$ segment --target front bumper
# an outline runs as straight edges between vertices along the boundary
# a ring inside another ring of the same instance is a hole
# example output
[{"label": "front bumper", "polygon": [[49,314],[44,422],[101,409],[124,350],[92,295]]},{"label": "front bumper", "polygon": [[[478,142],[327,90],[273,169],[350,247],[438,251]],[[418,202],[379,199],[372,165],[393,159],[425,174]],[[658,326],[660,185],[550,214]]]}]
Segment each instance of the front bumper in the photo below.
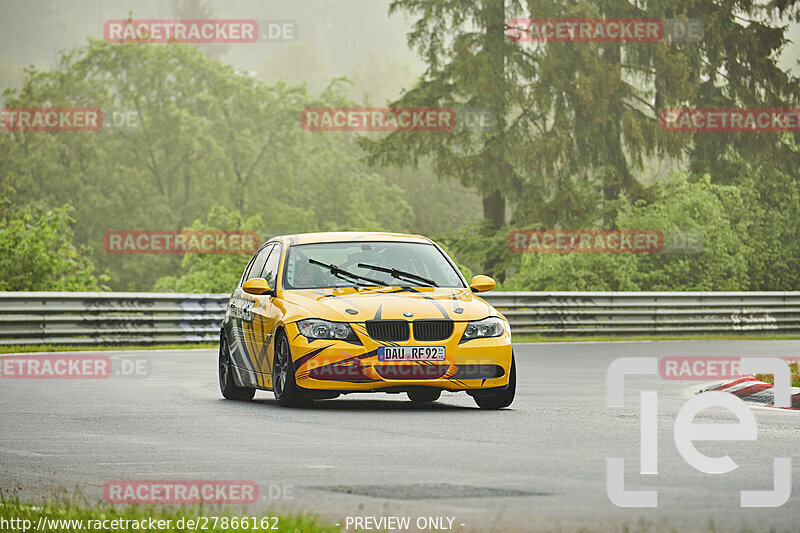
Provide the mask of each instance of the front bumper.
[{"label": "front bumper", "polygon": [[[403,342],[386,342],[373,340],[366,332],[365,324],[351,323],[360,343],[320,339],[310,340],[300,334],[295,323],[285,326],[296,371],[295,376],[297,385],[305,389],[350,392],[384,391],[389,392],[412,389],[422,386],[454,391],[496,388],[501,388],[508,385],[512,356],[511,338],[509,328],[499,337],[475,339],[459,343],[468,322],[455,322],[452,335],[447,339],[440,341],[417,341],[412,338]],[[445,346],[445,361],[379,361],[378,350],[381,346]]]}]

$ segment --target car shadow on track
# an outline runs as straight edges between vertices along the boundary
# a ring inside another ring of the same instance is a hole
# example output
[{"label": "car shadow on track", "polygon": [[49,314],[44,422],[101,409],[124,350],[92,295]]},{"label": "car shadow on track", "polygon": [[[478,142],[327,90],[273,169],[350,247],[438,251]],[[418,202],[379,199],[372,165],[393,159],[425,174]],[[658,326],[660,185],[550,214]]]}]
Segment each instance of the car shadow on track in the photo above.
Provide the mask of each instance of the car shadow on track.
[{"label": "car shadow on track", "polygon": [[[386,399],[358,399],[338,398],[327,400],[317,400],[306,406],[294,408],[305,411],[336,411],[340,412],[351,411],[422,411],[429,412],[433,411],[448,412],[457,411],[475,412],[483,411],[476,406],[453,405],[439,401],[431,403],[416,403],[409,401]],[[243,402],[241,404],[282,409],[274,398],[257,398],[249,402]]]}]

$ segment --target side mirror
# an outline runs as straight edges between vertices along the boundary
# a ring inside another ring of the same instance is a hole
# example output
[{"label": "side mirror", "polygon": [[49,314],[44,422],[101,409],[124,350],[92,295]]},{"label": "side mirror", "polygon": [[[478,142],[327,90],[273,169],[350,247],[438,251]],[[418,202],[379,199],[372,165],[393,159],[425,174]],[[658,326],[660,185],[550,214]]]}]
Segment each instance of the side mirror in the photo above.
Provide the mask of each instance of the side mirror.
[{"label": "side mirror", "polygon": [[471,290],[476,293],[489,291],[495,288],[496,284],[494,280],[491,277],[483,275],[477,275],[472,278],[470,285]]},{"label": "side mirror", "polygon": [[266,293],[271,292],[271,288],[266,280],[262,278],[254,278],[244,282],[242,289],[247,293],[257,295],[261,295]]}]

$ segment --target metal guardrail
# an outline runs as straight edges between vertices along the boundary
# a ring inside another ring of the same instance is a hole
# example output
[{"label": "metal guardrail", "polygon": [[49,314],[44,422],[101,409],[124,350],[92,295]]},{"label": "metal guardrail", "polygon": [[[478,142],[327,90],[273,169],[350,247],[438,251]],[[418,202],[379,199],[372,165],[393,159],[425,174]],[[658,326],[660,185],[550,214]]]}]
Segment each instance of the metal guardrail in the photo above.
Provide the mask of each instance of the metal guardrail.
[{"label": "metal guardrail", "polygon": [[[800,292],[490,292],[483,296],[509,319],[514,333],[530,333],[546,335],[649,334],[693,334],[756,332],[791,333],[800,332]],[[137,344],[215,342],[228,298],[228,294],[22,292],[0,292],[0,345],[51,344]]]},{"label": "metal guardrail", "polygon": [[791,333],[800,331],[800,292],[498,292],[485,298],[509,319],[514,333],[527,333],[572,335],[625,334],[709,334],[753,332]]},{"label": "metal guardrail", "polygon": [[0,292],[0,345],[49,344],[91,345],[102,344],[137,344],[213,342],[218,340],[220,320],[224,313],[229,294],[134,293],[130,292]]}]

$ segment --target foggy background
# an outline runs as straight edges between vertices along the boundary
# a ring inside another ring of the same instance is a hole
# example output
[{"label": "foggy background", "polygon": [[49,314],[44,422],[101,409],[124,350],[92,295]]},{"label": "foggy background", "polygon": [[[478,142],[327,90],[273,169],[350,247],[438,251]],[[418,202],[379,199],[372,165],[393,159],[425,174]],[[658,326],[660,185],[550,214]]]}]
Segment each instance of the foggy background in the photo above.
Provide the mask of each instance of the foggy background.
[{"label": "foggy background", "polygon": [[[85,45],[88,37],[102,39],[105,20],[125,18],[132,14],[134,19],[160,18],[293,19],[299,23],[299,38],[292,43],[220,44],[202,45],[204,52],[225,62],[255,73],[261,79],[270,83],[281,76],[289,82],[307,82],[309,89],[320,89],[333,77],[346,76],[357,84],[353,96],[363,92],[394,98],[423,71],[424,65],[408,47],[405,34],[409,31],[411,22],[402,12],[388,16],[390,0],[201,0],[197,1],[177,0],[162,1],[154,0],[123,1],[118,0],[2,0],[0,23],[0,89],[20,86],[23,78],[22,67],[32,64],[42,69],[55,66],[59,52]],[[800,53],[800,25],[793,24],[788,34],[792,42],[781,55],[780,66],[798,71]]]},{"label": "foggy background", "polygon": [[85,46],[87,38],[102,39],[105,20],[127,18],[131,13],[134,19],[207,18],[240,19],[293,19],[299,24],[299,37],[290,43],[210,44],[199,46],[207,55],[255,74],[259,78],[270,83],[281,77],[290,83],[307,83],[310,90],[320,90],[334,77],[346,76],[357,84],[350,96],[360,99],[363,93],[393,99],[423,71],[424,65],[405,43],[410,24],[403,12],[388,16],[389,0],[307,0],[165,1],[153,0],[129,1],[107,0],[3,0],[0,21],[0,89],[20,87],[23,77],[22,67],[32,64],[39,68],[50,68],[56,65],[59,51]]}]

